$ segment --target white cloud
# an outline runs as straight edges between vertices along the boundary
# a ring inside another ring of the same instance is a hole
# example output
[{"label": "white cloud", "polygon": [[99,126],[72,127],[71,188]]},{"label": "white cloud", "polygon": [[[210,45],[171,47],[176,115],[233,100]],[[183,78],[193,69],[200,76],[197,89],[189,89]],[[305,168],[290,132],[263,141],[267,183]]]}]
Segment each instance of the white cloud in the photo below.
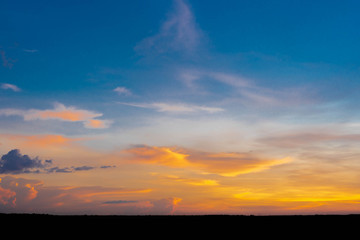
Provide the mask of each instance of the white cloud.
[{"label": "white cloud", "polygon": [[132,95],[132,92],[128,89],[125,87],[116,87],[113,91],[117,92],[119,95],[129,96]]},{"label": "white cloud", "polygon": [[139,43],[135,46],[135,50],[141,53],[157,53],[159,54],[170,51],[176,51],[189,53],[197,48],[200,43],[201,38],[202,34],[201,30],[197,27],[194,16],[189,6],[182,0],[174,0],[174,9],[163,24],[162,24],[158,33],[152,36],[148,37],[144,39]]},{"label": "white cloud", "polygon": [[[198,70],[196,69],[182,69],[179,73],[179,78],[186,86],[194,91],[204,88],[208,85],[209,81],[216,81],[230,87],[235,95],[232,98],[248,106],[271,106],[275,107],[299,105],[314,102],[310,97],[311,92],[304,88],[271,89],[269,88],[260,86],[253,81],[237,74],[232,74],[203,69]],[[227,92],[227,96],[231,96],[231,91]]]},{"label": "white cloud", "polygon": [[54,109],[47,109],[43,110],[33,109],[26,110],[16,109],[0,109],[0,115],[11,116],[22,116],[25,121],[38,120],[57,120],[69,122],[82,122],[86,128],[99,128],[97,129],[106,128],[111,124],[111,120],[106,120],[96,119],[97,117],[101,117],[103,114],[81,109],[78,109],[72,106],[68,107],[60,103],[55,103]]},{"label": "white cloud", "polygon": [[168,103],[159,102],[153,103],[124,103],[120,102],[120,104],[136,107],[152,109],[154,109],[159,112],[180,113],[191,113],[200,112],[215,113],[224,111],[224,109],[215,107],[211,107],[195,105],[179,103],[178,104]]},{"label": "white cloud", "polygon": [[1,84],[1,88],[7,90],[8,90],[8,89],[13,91],[16,92],[20,92],[21,90],[20,88],[15,85],[6,83],[2,83],[4,84]]},{"label": "white cloud", "polygon": [[180,74],[180,78],[187,87],[192,88],[197,88],[197,82],[204,81],[205,81],[210,78],[230,86],[237,88],[250,88],[255,87],[253,83],[249,80],[241,76],[233,74],[223,73],[225,72],[219,72],[206,70],[188,69],[184,69],[186,70],[181,70]]}]

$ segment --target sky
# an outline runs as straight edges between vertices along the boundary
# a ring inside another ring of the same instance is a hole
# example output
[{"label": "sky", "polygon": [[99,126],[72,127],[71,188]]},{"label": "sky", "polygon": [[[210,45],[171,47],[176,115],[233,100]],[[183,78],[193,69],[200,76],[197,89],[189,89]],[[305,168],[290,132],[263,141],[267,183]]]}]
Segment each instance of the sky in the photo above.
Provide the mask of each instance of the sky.
[{"label": "sky", "polygon": [[354,0],[330,1],[248,0],[208,1],[192,0],[48,1],[3,0],[0,10],[0,212],[13,213],[156,215],[161,214],[335,214],[360,213],[360,115],[358,109],[360,97],[360,59],[359,2]]}]

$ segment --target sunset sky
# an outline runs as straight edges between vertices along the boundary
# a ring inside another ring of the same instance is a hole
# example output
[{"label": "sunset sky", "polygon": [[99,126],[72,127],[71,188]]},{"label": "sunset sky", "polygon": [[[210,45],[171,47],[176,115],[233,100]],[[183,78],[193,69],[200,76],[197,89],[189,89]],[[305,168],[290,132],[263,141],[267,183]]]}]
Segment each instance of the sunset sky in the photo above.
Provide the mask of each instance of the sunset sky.
[{"label": "sunset sky", "polygon": [[290,0],[263,1],[259,0],[158,0],[48,1],[2,0],[0,11],[0,212],[68,214],[285,214],[360,213],[360,30],[360,1]]}]

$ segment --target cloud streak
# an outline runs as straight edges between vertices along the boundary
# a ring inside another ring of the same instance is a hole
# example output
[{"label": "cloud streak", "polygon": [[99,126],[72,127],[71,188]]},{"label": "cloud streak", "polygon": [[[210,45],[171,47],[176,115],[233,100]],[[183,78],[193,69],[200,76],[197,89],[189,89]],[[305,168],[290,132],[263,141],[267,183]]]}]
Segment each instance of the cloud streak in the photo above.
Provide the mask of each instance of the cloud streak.
[{"label": "cloud streak", "polygon": [[7,90],[11,90],[15,92],[20,92],[21,90],[18,86],[11,84],[7,83],[3,83],[2,85],[1,83],[1,88]]},{"label": "cloud streak", "polygon": [[24,52],[31,53],[35,53],[39,51],[36,49],[23,49]]},{"label": "cloud streak", "polygon": [[266,170],[272,167],[290,162],[291,158],[273,159],[261,158],[249,153],[238,153],[234,152],[228,153],[220,153],[202,152],[173,147],[163,147],[149,146],[143,145],[145,146],[137,146],[122,151],[126,154],[129,154],[131,159],[144,163],[166,166],[174,168],[183,168],[203,172],[201,173],[215,174],[228,177],[234,177],[238,175],[262,171]]},{"label": "cloud streak", "polygon": [[238,74],[233,74],[219,71],[195,69],[183,69],[179,71],[178,76],[184,85],[196,92],[208,86],[210,82],[215,81],[231,88],[228,93],[236,94],[236,99],[240,100],[242,103],[253,106],[276,106],[274,107],[291,106],[313,102],[314,100],[310,98],[310,92],[306,89],[301,88],[281,89],[272,89],[260,86],[254,81],[246,78]]},{"label": "cloud streak", "polygon": [[56,103],[53,109],[40,110],[34,109],[27,110],[11,109],[0,109],[0,115],[11,116],[22,116],[25,121],[38,120],[58,120],[68,122],[83,122],[84,127],[88,128],[99,129],[107,128],[111,125],[112,121],[107,120],[94,119],[103,115],[103,114],[90,111],[86,110],[78,109],[72,106],[68,107],[60,103]]},{"label": "cloud streak", "polygon": [[74,147],[74,143],[86,139],[84,138],[72,138],[66,137],[62,135],[49,134],[33,135],[9,134],[0,134],[0,142],[2,142],[4,147],[11,148],[13,145],[19,148],[32,149],[32,150],[39,149],[55,150],[57,151],[62,148],[69,150],[69,148]]},{"label": "cloud streak", "polygon": [[201,112],[212,113],[216,113],[224,111],[224,109],[216,107],[212,107],[196,105],[180,103],[165,103],[161,102],[149,103],[130,103],[118,102],[121,104],[130,106],[134,107],[152,109],[156,110],[158,112],[179,113],[192,113]]},{"label": "cloud streak", "polygon": [[[196,179],[180,177],[175,175],[161,175],[160,174],[159,179],[163,179],[168,181],[172,181],[179,182],[187,184],[194,186],[218,186],[220,185],[218,181],[210,179]],[[154,174],[152,175],[156,175],[158,174]]]}]

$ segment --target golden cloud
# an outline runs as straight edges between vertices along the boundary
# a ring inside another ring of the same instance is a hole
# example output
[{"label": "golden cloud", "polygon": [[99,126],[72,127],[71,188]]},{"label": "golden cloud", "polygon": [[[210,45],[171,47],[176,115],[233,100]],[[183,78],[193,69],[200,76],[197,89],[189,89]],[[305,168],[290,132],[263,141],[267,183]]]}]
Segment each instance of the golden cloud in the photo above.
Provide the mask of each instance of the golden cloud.
[{"label": "golden cloud", "polygon": [[144,145],[142,146],[138,146],[124,150],[124,153],[129,154],[132,161],[136,161],[149,164],[154,164],[177,168],[186,168],[201,171],[202,173],[215,174],[223,176],[232,177],[242,174],[263,171],[277,165],[284,164],[290,162],[291,158],[288,157],[280,159],[265,159],[255,156],[250,153],[220,153],[200,152],[182,148],[172,147],[166,147],[148,146]]}]

